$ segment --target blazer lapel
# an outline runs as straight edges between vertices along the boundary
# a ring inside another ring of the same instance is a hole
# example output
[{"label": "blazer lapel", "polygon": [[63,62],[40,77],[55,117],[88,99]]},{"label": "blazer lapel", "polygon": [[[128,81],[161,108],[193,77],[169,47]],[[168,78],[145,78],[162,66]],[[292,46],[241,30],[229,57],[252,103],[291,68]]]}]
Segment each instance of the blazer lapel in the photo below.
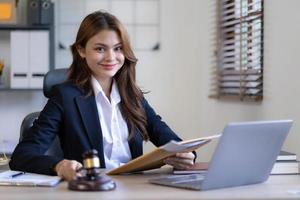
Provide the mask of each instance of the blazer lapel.
[{"label": "blazer lapel", "polygon": [[98,115],[97,108],[94,95],[90,95],[88,96],[77,96],[75,99],[76,102],[87,134],[89,141],[92,145],[92,147],[96,149],[98,153],[100,160],[100,164],[102,168],[105,168],[105,162],[103,150],[103,140],[101,128]]},{"label": "blazer lapel", "polygon": [[131,152],[132,159],[134,159],[142,155],[143,153],[143,140],[139,132],[137,131],[134,136],[135,137],[133,137],[128,141],[130,150]]}]

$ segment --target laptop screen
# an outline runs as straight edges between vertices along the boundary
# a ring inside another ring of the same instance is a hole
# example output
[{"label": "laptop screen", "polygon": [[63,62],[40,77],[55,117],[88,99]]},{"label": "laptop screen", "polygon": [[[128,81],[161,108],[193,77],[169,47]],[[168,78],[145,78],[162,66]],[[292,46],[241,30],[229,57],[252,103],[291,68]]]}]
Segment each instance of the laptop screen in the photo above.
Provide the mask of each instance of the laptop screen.
[{"label": "laptop screen", "polygon": [[292,120],[281,120],[277,121],[244,122],[240,123],[231,123],[226,126],[220,139],[209,166],[208,171],[202,185],[201,189],[209,189],[227,187],[251,184],[263,182],[267,180],[285,139],[292,125]]}]

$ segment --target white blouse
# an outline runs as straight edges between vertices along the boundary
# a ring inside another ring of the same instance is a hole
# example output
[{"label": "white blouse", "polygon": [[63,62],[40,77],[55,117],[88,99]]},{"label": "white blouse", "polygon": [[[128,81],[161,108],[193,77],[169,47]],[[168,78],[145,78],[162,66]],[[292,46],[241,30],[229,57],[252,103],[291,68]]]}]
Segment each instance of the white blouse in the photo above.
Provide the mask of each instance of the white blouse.
[{"label": "white blouse", "polygon": [[120,108],[120,102],[121,100],[118,88],[115,80],[113,80],[111,92],[110,97],[111,101],[107,98],[101,86],[94,76],[92,76],[91,81],[95,97],[103,137],[104,157],[105,159],[106,169],[112,169],[126,163],[132,159],[132,158],[128,142],[128,133],[129,135],[127,124],[122,115]]}]

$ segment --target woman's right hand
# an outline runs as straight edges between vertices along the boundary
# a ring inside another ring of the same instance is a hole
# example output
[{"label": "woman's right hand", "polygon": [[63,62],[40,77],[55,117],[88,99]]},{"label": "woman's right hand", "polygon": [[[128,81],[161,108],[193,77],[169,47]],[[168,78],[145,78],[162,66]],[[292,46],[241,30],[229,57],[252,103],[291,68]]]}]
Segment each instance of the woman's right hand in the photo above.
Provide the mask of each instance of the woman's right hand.
[{"label": "woman's right hand", "polygon": [[81,167],[82,169],[82,164],[75,160],[69,160],[65,159],[56,164],[56,165],[54,169],[59,177],[60,177],[68,181],[69,181],[75,178],[78,173],[78,171]]}]

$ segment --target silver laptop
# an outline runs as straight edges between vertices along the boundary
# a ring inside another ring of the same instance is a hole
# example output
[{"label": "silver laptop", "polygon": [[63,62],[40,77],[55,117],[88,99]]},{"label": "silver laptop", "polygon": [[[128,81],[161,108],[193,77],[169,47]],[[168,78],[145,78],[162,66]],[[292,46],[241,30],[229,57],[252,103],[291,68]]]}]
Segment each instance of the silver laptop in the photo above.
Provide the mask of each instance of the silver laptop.
[{"label": "silver laptop", "polygon": [[231,123],[226,126],[216,148],[206,173],[202,174],[176,175],[171,175],[153,178],[149,180],[150,183],[196,190],[205,190],[237,186],[260,183],[267,180],[274,164],[292,124],[292,120],[280,120],[278,121],[263,121],[253,122]]}]

